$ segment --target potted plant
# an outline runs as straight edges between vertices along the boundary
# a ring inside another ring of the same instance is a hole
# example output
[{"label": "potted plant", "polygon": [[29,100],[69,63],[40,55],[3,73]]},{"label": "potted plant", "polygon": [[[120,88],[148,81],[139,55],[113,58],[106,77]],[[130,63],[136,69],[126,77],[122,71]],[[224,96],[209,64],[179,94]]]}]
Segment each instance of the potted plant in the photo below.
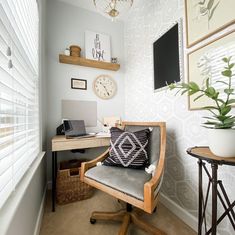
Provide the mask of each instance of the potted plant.
[{"label": "potted plant", "polygon": [[223,157],[235,157],[235,120],[235,116],[231,114],[232,106],[235,102],[235,100],[231,96],[235,94],[235,90],[232,86],[232,79],[235,75],[232,70],[234,68],[235,64],[231,62],[231,57],[222,59],[225,64],[224,70],[220,74],[225,77],[226,80],[222,81],[220,80],[215,82],[222,83],[227,86],[222,92],[226,94],[222,99],[221,95],[221,91],[213,87],[210,83],[211,79],[209,78],[206,79],[204,84],[200,87],[197,83],[193,82],[185,83],[173,83],[169,85],[169,90],[179,89],[177,93],[181,91],[181,96],[187,92],[188,92],[189,96],[196,94],[196,99],[195,97],[194,102],[204,96],[208,97],[209,99],[213,101],[213,105],[203,107],[203,109],[208,110],[212,115],[208,117],[202,117],[206,119],[206,120],[203,124],[204,127],[208,128],[209,146],[210,149],[215,155]]}]

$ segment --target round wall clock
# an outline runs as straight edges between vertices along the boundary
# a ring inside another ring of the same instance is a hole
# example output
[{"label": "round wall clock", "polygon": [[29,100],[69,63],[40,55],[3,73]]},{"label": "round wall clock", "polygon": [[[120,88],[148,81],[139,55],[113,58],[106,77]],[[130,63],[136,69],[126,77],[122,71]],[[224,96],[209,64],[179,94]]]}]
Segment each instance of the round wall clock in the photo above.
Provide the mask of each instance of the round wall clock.
[{"label": "round wall clock", "polygon": [[93,89],[96,95],[102,99],[111,99],[116,93],[117,89],[117,85],[115,81],[113,80],[111,76],[107,75],[100,75],[94,80],[93,85]]}]

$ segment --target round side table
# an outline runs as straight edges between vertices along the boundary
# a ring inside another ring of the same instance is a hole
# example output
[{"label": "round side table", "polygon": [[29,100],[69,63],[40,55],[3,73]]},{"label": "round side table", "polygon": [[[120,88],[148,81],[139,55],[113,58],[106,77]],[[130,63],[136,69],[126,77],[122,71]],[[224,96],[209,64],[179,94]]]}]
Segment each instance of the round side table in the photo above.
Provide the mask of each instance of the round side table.
[{"label": "round side table", "polygon": [[[219,180],[217,175],[218,165],[228,165],[235,166],[235,157],[231,158],[225,158],[216,156],[210,151],[208,147],[192,147],[187,150],[187,153],[193,157],[198,158],[199,182],[198,217],[198,235],[202,235],[202,227],[204,223],[205,229],[205,235],[210,235],[208,234],[216,235],[217,229],[217,225],[226,217],[228,217],[233,227],[235,232],[235,213],[233,209],[235,205],[235,201],[231,202],[229,199],[225,189],[223,185],[222,180]],[[206,210],[210,189],[212,188],[212,223],[211,228],[208,229],[206,222]],[[208,177],[208,184],[206,193],[204,198],[203,187],[203,180],[202,175],[203,169]],[[223,214],[217,219],[217,202],[219,198],[224,210]],[[205,164],[208,163],[211,165],[211,175]]]}]

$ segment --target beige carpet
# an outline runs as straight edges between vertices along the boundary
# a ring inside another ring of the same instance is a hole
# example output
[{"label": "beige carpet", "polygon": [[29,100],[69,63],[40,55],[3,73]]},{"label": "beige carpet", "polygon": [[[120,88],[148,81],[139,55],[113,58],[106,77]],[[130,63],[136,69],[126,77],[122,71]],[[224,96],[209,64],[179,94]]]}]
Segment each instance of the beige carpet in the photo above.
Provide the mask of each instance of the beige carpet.
[{"label": "beige carpet", "polygon": [[[92,198],[74,203],[72,203],[62,206],[56,206],[56,212],[52,213],[51,210],[51,198],[48,194],[40,235],[114,235],[118,234],[120,223],[106,223],[97,221],[95,225],[90,224],[89,219],[92,211],[96,210],[99,211],[114,211],[122,208],[124,203],[119,203],[117,200],[106,194],[100,191],[96,191]],[[151,215],[146,214],[142,217],[167,233],[167,235],[197,235],[194,231],[173,214],[165,207],[161,204],[159,204],[157,210],[158,211]],[[133,226],[130,226],[128,233],[130,235],[145,235],[146,233],[140,230]]]}]

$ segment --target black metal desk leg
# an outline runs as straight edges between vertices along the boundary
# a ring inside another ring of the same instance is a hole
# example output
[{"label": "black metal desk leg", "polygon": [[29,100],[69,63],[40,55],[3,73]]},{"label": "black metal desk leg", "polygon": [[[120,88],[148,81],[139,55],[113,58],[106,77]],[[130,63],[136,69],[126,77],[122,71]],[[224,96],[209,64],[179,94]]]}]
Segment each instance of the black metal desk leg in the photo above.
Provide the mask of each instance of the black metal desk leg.
[{"label": "black metal desk leg", "polygon": [[216,235],[217,227],[217,173],[218,165],[214,163],[211,164],[212,172],[212,235]]},{"label": "black metal desk leg", "polygon": [[202,160],[200,160],[198,161],[199,179],[199,186],[198,184],[199,190],[198,207],[198,235],[201,235],[201,231],[203,219],[202,212],[203,198],[202,193],[203,195],[202,186]]},{"label": "black metal desk leg", "polygon": [[56,152],[52,152],[52,210],[54,213],[55,209],[55,205],[56,191],[56,183],[57,167],[57,152],[55,151]]}]

